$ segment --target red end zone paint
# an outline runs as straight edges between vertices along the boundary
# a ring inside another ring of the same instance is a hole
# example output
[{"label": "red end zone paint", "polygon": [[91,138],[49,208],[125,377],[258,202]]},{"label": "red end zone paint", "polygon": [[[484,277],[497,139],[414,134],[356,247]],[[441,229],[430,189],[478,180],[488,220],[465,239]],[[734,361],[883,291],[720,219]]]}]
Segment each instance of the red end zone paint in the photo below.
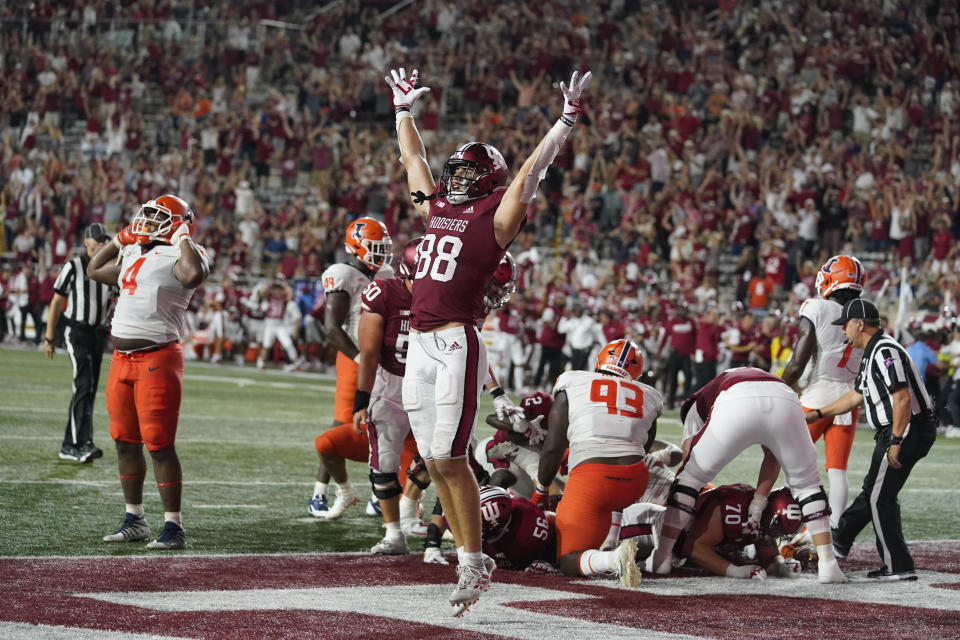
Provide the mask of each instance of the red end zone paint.
[{"label": "red end zone paint", "polygon": [[[0,621],[9,621],[217,640],[244,637],[279,639],[311,638],[352,639],[388,634],[392,637],[469,638],[500,637],[480,631],[344,611],[282,609],[232,610],[230,604],[201,611],[164,611],[74,595],[83,594],[197,591],[197,599],[210,590],[313,589],[340,587],[409,588],[410,601],[422,601],[424,589],[453,588],[453,568],[421,564],[419,555],[391,558],[354,555],[305,556],[166,557],[0,560]],[[526,611],[559,616],[554,633],[585,620],[635,629],[633,637],[643,637],[643,630],[716,638],[838,638],[858,640],[955,637],[960,624],[960,607],[935,609],[905,605],[918,603],[915,598],[892,596],[887,604],[777,595],[732,593],[746,582],[715,578],[703,579],[709,589],[667,596],[654,590],[682,582],[668,578],[653,578],[649,593],[609,588],[610,582],[584,584],[561,576],[498,571],[494,583],[544,589],[566,592],[566,600],[547,599],[541,590],[535,600],[520,597],[503,605],[518,613]],[[878,589],[944,588],[946,595],[960,587],[960,575],[955,583],[943,579],[943,572],[960,573],[960,544],[934,542],[914,551],[922,583],[862,583],[827,587],[835,594],[876,593]],[[872,545],[858,545],[850,559],[841,564],[849,572],[873,567],[877,564]],[[940,572],[935,584],[923,584],[923,570]],[[437,597],[436,609],[443,612],[445,603]],[[573,593],[591,597],[569,599]]]}]

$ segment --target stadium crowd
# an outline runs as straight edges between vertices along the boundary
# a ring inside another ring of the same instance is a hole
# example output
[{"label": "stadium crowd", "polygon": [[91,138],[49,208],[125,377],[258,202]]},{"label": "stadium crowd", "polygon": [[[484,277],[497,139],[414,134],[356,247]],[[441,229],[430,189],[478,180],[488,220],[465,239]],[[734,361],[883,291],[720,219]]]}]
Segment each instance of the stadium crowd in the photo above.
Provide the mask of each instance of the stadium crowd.
[{"label": "stadium crowd", "polygon": [[[397,248],[423,228],[411,205],[393,134],[393,108],[381,81],[387,69],[415,59],[432,88],[417,114],[436,172],[456,141],[482,139],[500,148],[510,166],[551,123],[550,98],[563,74],[580,64],[595,75],[586,114],[544,180],[513,251],[519,270],[516,295],[488,326],[495,359],[497,332],[520,335],[522,357],[499,354],[515,391],[548,388],[568,359],[578,362],[610,338],[626,334],[643,342],[651,369],[657,370],[670,404],[680,397],[676,373],[682,370],[688,392],[706,362],[752,364],[775,371],[786,363],[799,303],[813,294],[815,271],[834,253],[858,255],[867,269],[867,289],[893,327],[943,354],[928,361],[928,385],[941,391],[960,351],[955,319],[960,299],[960,86],[960,16],[952,3],[760,2],[644,3],[614,0],[586,5],[561,0],[534,7],[503,2],[468,5],[432,0],[389,11],[392,3],[331,3],[318,9],[304,2],[149,2],[119,6],[104,2],[40,3],[30,12],[14,3],[0,9],[0,250],[0,337],[39,341],[57,270],[79,250],[84,226],[101,221],[113,232],[127,224],[141,203],[163,192],[179,193],[200,216],[196,238],[216,258],[213,279],[193,301],[193,350],[196,356],[255,362],[269,288],[284,292],[296,305],[273,305],[299,333],[298,358],[275,351],[292,366],[326,366],[331,355],[317,322],[323,300],[317,279],[326,266],[342,258],[344,228],[359,214],[384,220]],[[960,415],[947,413],[945,424],[960,424]]]}]

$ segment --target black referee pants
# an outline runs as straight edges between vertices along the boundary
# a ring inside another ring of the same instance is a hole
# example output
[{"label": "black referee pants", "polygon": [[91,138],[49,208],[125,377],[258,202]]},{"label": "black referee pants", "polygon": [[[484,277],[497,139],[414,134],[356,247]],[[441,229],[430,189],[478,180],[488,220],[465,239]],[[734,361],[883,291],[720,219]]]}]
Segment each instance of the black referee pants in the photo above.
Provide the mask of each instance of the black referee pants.
[{"label": "black referee pants", "polygon": [[88,442],[93,442],[93,409],[98,387],[102,359],[107,335],[106,330],[70,322],[66,327],[64,334],[67,352],[73,367],[73,394],[70,405],[63,446],[79,446]]},{"label": "black referee pants", "polygon": [[898,495],[915,464],[928,453],[936,437],[937,419],[931,411],[912,416],[907,434],[902,443],[898,459],[903,467],[896,469],[890,466],[887,457],[888,442],[891,432],[889,427],[878,431],[875,435],[876,443],[869,470],[864,480],[861,492],[850,506],[844,511],[834,532],[834,542],[841,548],[849,548],[860,532],[871,521],[875,530],[877,551],[888,570],[895,573],[914,571],[915,567],[903,536]]}]

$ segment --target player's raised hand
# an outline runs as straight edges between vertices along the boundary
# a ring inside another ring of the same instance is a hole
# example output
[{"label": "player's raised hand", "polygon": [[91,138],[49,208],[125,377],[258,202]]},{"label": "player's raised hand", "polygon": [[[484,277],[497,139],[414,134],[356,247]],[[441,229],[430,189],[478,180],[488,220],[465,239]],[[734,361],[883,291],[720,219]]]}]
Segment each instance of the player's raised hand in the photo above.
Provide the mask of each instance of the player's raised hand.
[{"label": "player's raised hand", "polygon": [[114,238],[114,243],[120,248],[127,245],[139,243],[137,235],[133,233],[133,225],[129,225],[117,233]]},{"label": "player's raised hand", "polygon": [[395,109],[405,108],[410,109],[423,94],[430,91],[429,87],[417,87],[419,76],[419,72],[415,69],[409,77],[406,76],[405,68],[402,67],[395,70],[391,70],[389,75],[384,78],[393,93],[393,103]]},{"label": "player's raised hand", "polygon": [[171,244],[174,246],[178,246],[181,241],[186,238],[190,238],[190,227],[185,223],[180,223],[180,225],[175,229],[171,235]]},{"label": "player's raised hand", "polygon": [[562,118],[569,120],[571,125],[583,111],[581,97],[593,74],[589,70],[581,76],[578,71],[573,71],[569,84],[561,82],[560,87],[564,97],[563,113]]}]

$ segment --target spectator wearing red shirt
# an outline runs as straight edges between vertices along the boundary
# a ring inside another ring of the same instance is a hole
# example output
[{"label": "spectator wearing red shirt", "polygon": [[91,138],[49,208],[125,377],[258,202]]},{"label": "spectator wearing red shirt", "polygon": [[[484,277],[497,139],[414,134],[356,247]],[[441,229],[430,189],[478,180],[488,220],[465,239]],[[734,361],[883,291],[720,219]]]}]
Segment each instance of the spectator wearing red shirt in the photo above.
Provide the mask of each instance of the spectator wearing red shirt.
[{"label": "spectator wearing red shirt", "polygon": [[719,347],[722,334],[725,328],[720,321],[718,309],[715,304],[710,304],[703,313],[697,325],[695,347],[694,362],[695,386],[692,391],[697,391],[711,381],[717,375],[717,363],[719,359]]},{"label": "spectator wearing red shirt", "polygon": [[742,309],[737,312],[737,322],[735,328],[729,332],[726,343],[727,348],[732,352],[730,367],[741,367],[749,365],[750,354],[757,346],[754,338],[756,331],[754,315],[749,311]]},{"label": "spectator wearing red shirt", "polygon": [[618,319],[612,311],[605,309],[600,312],[599,317],[606,340],[610,342],[626,335],[625,324]]},{"label": "spectator wearing red shirt", "polygon": [[562,350],[566,342],[565,335],[558,331],[559,320],[566,310],[566,298],[564,293],[556,290],[551,297],[551,305],[544,309],[542,317],[542,329],[539,339],[541,347],[541,357],[534,380],[534,386],[539,389],[546,369],[550,369],[547,373],[547,385],[551,388],[563,369],[564,361]]},{"label": "spectator wearing red shirt", "polygon": [[689,309],[686,304],[681,302],[677,308],[677,316],[666,320],[664,324],[664,334],[660,341],[659,352],[668,340],[672,351],[667,359],[666,366],[667,388],[668,393],[667,406],[673,407],[676,403],[677,389],[677,377],[679,372],[683,371],[685,378],[685,389],[690,390],[693,384],[693,368],[692,357],[696,349],[696,325],[689,313]]}]

